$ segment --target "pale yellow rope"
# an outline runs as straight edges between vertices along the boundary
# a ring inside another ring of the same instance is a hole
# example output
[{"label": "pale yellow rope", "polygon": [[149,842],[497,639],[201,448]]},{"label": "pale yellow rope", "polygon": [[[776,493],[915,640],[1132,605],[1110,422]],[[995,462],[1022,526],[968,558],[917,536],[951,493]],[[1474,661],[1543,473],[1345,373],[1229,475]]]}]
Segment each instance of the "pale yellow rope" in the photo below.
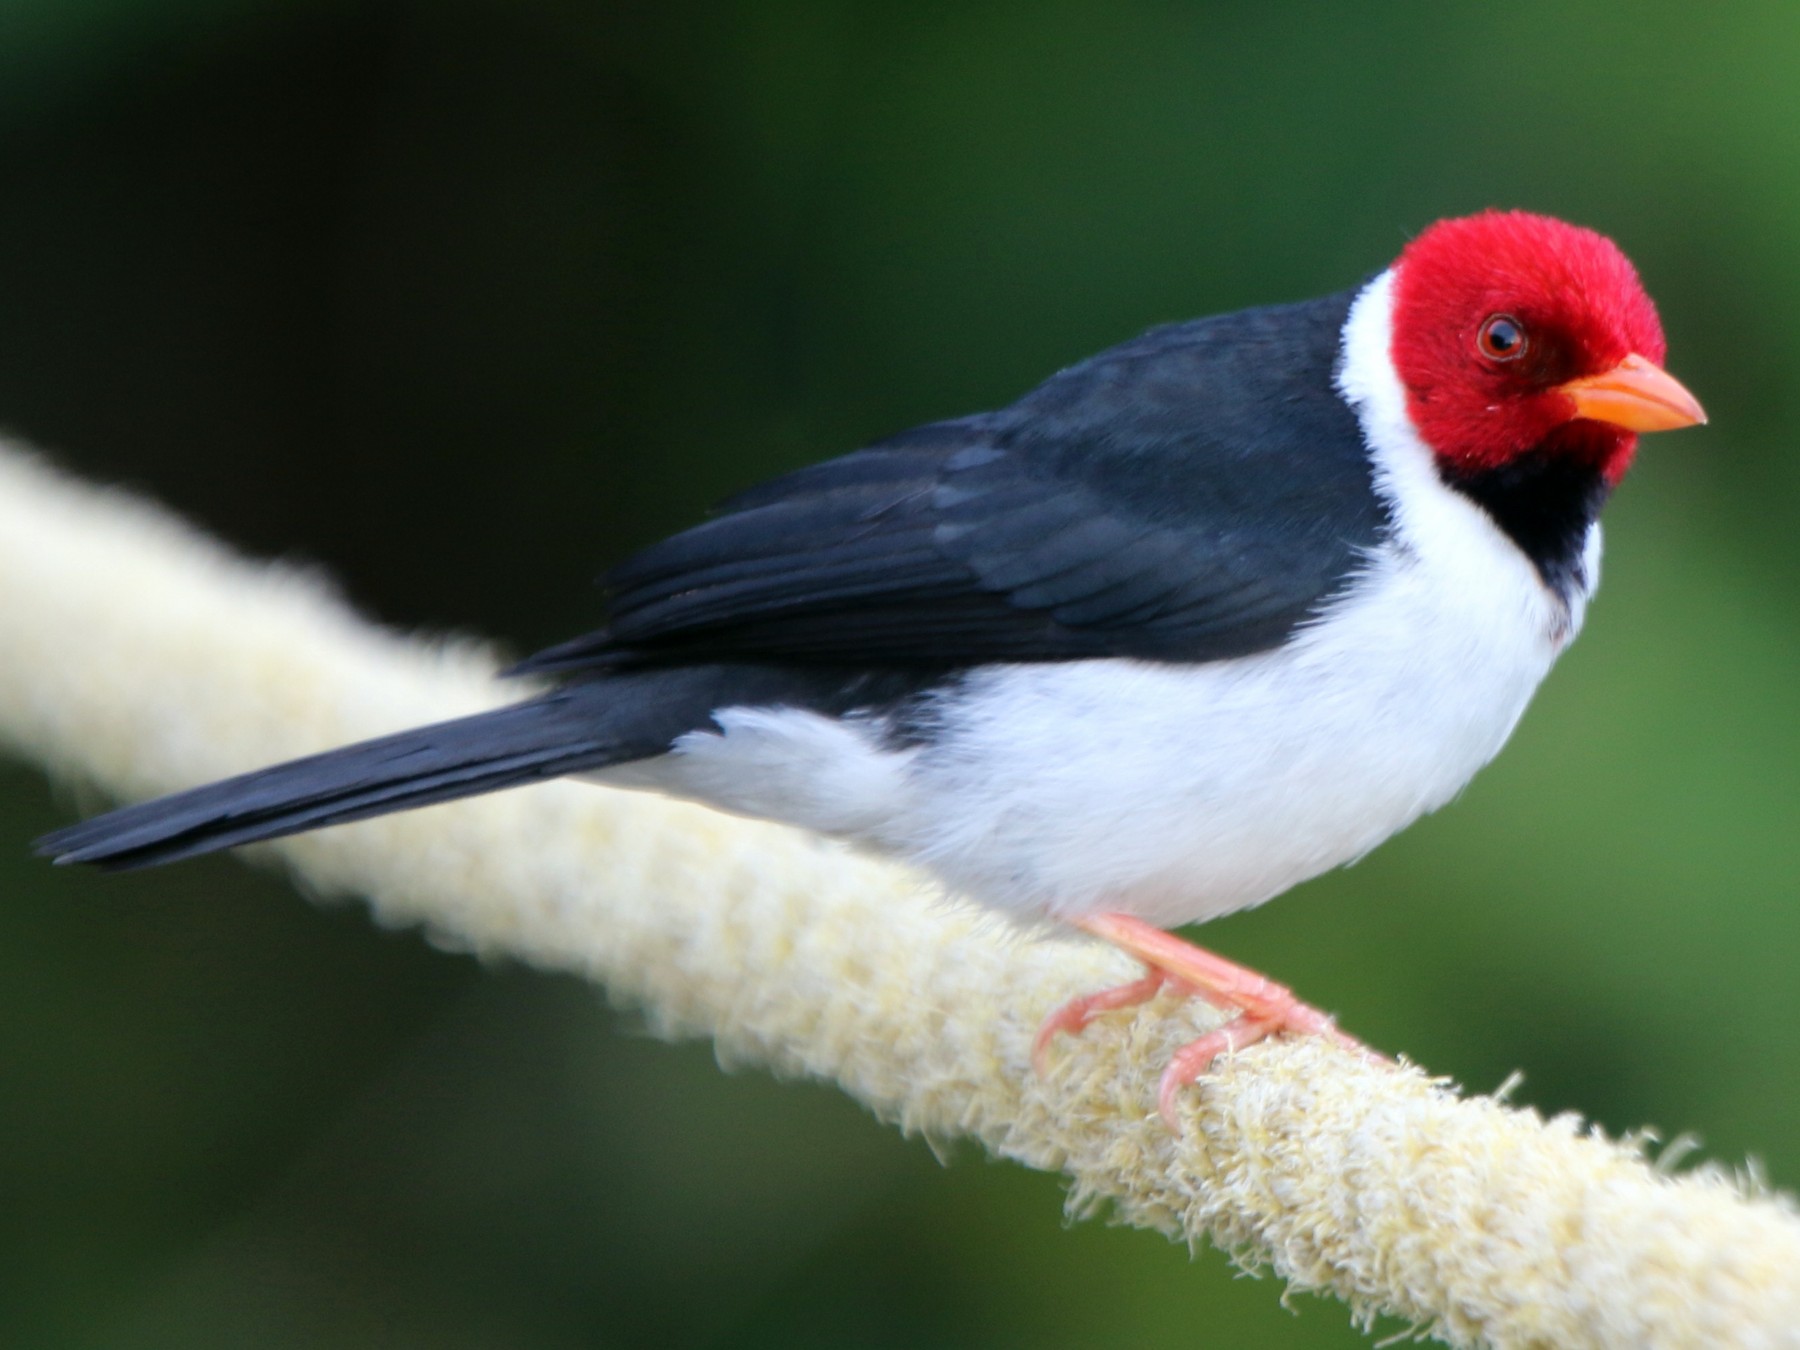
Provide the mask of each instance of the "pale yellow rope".
[{"label": "pale yellow rope", "polygon": [[[918,877],[802,835],[640,795],[562,782],[322,833],[277,846],[307,886],[364,894],[385,923],[426,925],[439,940],[590,975],[670,1035],[709,1035],[730,1060],[833,1081],[883,1117],[934,1136],[972,1135],[997,1153],[1071,1177],[1073,1204],[1269,1264],[1294,1287],[1334,1291],[1362,1315],[1388,1310],[1453,1343],[1543,1347],[1800,1346],[1800,1222],[1784,1199],[1751,1195],[1716,1172],[1666,1179],[1631,1149],[1484,1098],[1464,1098],[1416,1071],[1373,1068],[1318,1042],[1280,1042],[1252,1049],[1184,1098],[1185,1134],[1172,1136],[1153,1109],[1159,1067],[1202,1014],[1162,1001],[1060,1042],[1048,1080],[1036,1080],[1027,1061],[1034,1025],[1059,1000],[1133,975],[1128,961],[1088,944],[1030,938],[936,895]],[[53,770],[132,799],[392,728],[488,706],[505,696],[480,649],[427,644],[371,629],[306,577],[243,562],[153,507],[64,478],[18,450],[0,446],[0,743]]]}]

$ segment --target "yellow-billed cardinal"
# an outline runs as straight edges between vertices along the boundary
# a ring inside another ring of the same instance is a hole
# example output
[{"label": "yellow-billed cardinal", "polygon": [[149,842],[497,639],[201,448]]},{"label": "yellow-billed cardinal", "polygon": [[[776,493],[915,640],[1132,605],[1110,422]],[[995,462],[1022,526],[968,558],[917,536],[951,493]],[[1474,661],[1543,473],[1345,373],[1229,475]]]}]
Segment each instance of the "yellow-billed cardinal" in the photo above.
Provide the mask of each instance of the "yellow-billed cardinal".
[{"label": "yellow-billed cardinal", "polygon": [[1259,903],[1362,853],[1453,796],[1500,748],[1551,664],[1580,628],[1598,573],[1601,507],[1632,459],[1638,433],[1704,421],[1697,401],[1664,370],[1660,321],[1631,264],[1608,238],[1537,214],[1491,212],[1432,225],[1368,283],[1331,297],[1164,326],[1063,371],[1003,410],[930,424],[741,493],[710,520],[633,556],[610,573],[606,627],[524,661],[518,671],[557,676],[555,689],[507,708],[319,754],[107,814],[39,841],[57,861],[136,867],[565,774],[663,792],[845,838],[928,869],[950,889],[1012,914],[1064,920],[1121,945],[1148,963],[1146,979],[1072,1004],[1046,1021],[1038,1042],[1171,983],[1240,1012],[1235,1021],[1177,1054],[1162,1082],[1162,1108],[1221,1051],[1279,1030],[1338,1032],[1284,989],[1160,931]]}]

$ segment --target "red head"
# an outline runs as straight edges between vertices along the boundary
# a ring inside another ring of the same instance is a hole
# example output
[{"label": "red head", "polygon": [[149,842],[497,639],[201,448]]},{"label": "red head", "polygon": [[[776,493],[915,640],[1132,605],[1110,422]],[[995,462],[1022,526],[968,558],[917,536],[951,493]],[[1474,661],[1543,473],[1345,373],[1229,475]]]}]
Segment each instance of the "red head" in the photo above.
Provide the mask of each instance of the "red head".
[{"label": "red head", "polygon": [[1580,457],[1616,483],[1629,465],[1639,431],[1667,429],[1706,420],[1694,397],[1660,369],[1666,348],[1658,315],[1629,260],[1609,239],[1592,231],[1531,213],[1490,211],[1434,224],[1409,245],[1396,264],[1392,355],[1406,391],[1409,415],[1425,440],[1451,469],[1467,474],[1497,468],[1531,452]]}]

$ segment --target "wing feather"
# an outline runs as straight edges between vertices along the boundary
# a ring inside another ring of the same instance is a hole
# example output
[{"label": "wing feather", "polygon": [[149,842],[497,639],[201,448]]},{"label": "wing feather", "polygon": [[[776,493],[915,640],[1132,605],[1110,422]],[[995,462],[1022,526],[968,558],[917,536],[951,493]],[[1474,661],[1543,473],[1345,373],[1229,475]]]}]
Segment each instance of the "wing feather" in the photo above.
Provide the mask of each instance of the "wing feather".
[{"label": "wing feather", "polygon": [[[1388,525],[1353,415],[1331,390],[1332,363],[1349,296],[1160,329],[1059,375],[1007,410],[928,426],[738,493],[715,518],[636,554],[609,574],[609,626],[532,658],[519,669],[543,671],[746,658],[916,666],[1117,656],[1193,661],[1244,654],[1277,644],[1346,584]],[[1268,387],[1299,372],[1304,395]]]}]

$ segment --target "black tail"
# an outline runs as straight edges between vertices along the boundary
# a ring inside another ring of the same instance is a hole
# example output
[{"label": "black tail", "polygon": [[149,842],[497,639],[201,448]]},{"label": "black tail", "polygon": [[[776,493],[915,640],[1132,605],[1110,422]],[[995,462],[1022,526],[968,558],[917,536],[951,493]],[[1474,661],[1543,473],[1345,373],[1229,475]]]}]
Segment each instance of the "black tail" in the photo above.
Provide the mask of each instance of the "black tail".
[{"label": "black tail", "polygon": [[662,753],[675,737],[705,722],[720,693],[719,667],[621,675],[572,685],[524,703],[328,751],[118,810],[43,836],[35,849],[59,863],[95,863],[111,871],[144,867],[318,828],[602,767]]}]

